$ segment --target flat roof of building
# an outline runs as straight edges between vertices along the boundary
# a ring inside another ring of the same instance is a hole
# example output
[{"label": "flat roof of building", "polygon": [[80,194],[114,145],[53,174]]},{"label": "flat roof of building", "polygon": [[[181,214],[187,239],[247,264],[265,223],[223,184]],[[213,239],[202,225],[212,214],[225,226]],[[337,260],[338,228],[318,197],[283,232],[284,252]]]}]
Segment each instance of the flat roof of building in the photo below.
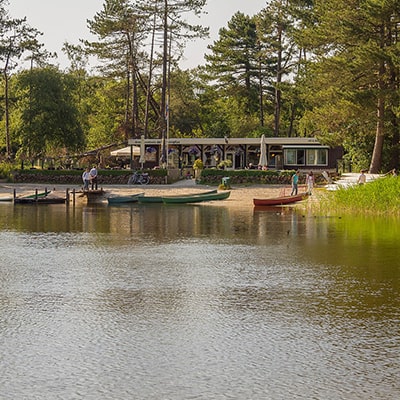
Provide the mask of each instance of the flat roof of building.
[{"label": "flat roof of building", "polygon": [[[228,138],[171,138],[167,139],[168,145],[246,145],[260,145],[261,138]],[[265,143],[269,145],[286,145],[284,146],[292,145],[296,146],[303,145],[320,145],[317,139],[308,137],[265,137]],[[145,145],[162,145],[162,139],[145,139]],[[135,145],[137,146],[141,144],[141,139],[128,139],[128,145]]]}]

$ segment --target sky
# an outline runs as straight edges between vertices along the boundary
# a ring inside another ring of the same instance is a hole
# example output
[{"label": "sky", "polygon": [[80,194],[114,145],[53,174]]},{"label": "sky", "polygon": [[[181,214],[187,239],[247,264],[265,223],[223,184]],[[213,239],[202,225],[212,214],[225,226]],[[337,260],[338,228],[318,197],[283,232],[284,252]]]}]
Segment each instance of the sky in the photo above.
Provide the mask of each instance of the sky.
[{"label": "sky", "polygon": [[[60,49],[66,41],[72,44],[78,44],[80,39],[91,39],[86,20],[92,20],[94,15],[102,9],[105,0],[9,0],[9,12],[11,17],[16,18],[26,17],[29,25],[41,31],[44,35],[40,38],[49,52],[56,52],[58,56],[58,62],[61,68],[65,68],[69,63]],[[190,19],[194,23],[210,27],[210,39],[198,39],[194,42],[189,42],[182,61],[180,65],[182,69],[191,68],[204,63],[204,54],[207,49],[207,45],[212,44],[218,37],[219,28],[226,26],[231,17],[238,11],[251,16],[255,14],[266,6],[267,0],[207,0],[207,6],[203,9],[208,13],[200,18]]]}]

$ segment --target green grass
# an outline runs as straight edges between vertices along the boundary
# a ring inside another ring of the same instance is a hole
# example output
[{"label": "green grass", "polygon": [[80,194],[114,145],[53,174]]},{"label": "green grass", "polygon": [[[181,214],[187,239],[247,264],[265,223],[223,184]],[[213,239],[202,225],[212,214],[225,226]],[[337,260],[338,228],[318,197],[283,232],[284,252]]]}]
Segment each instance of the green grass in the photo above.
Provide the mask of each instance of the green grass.
[{"label": "green grass", "polygon": [[400,177],[390,177],[379,178],[373,181],[363,185],[359,185],[347,188],[340,188],[335,191],[327,193],[321,200],[321,209],[327,211],[335,213],[341,213],[385,215],[400,215]]}]

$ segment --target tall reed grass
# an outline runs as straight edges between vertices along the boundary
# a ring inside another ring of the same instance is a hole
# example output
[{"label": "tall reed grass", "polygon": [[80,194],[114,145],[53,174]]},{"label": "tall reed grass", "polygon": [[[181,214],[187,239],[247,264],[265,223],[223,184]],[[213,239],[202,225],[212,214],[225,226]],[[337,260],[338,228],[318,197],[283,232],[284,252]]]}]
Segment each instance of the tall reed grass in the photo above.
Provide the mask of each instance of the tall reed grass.
[{"label": "tall reed grass", "polygon": [[358,185],[345,188],[340,188],[327,194],[321,198],[320,207],[322,211],[332,213],[372,214],[379,215],[400,215],[400,177],[393,176],[379,178],[363,185]]}]

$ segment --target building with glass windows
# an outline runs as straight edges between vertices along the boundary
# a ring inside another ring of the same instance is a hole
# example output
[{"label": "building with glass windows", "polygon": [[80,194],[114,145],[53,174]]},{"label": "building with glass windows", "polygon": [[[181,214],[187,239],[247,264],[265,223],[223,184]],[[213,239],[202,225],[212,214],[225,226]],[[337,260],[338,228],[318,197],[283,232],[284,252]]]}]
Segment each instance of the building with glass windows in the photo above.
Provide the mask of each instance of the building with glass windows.
[{"label": "building with glass windows", "polygon": [[[261,151],[261,138],[231,138],[225,137],[223,138],[170,138],[164,142],[160,139],[130,139],[127,144],[136,150],[131,154],[139,154],[138,148],[143,147],[142,152],[144,156],[144,168],[154,168],[162,163],[169,168],[184,168],[191,167],[196,159],[200,158],[203,162],[205,167],[217,167],[221,161],[230,160],[230,169],[258,168]],[[338,161],[342,159],[343,151],[341,147],[332,148],[321,144],[314,138],[298,137],[265,137],[265,143],[267,159],[267,168],[275,169],[337,170]],[[139,161],[134,157],[134,165]],[[167,156],[162,158],[163,151]]]}]

